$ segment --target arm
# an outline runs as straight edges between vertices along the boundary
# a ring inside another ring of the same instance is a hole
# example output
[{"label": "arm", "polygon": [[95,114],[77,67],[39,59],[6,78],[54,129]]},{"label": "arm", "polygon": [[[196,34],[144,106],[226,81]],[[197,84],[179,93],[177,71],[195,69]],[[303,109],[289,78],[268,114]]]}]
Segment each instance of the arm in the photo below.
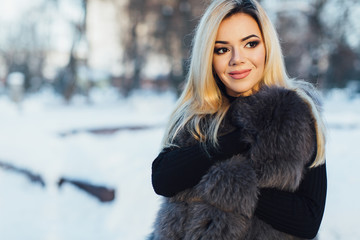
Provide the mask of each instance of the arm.
[{"label": "arm", "polygon": [[196,185],[200,180],[201,178],[213,164],[212,160],[210,158],[202,148],[199,143],[195,145],[183,148],[169,149],[164,149],[153,162],[152,167],[152,184],[155,192],[160,195],[167,197],[171,197],[175,195],[179,192]]},{"label": "arm", "polygon": [[[186,235],[182,238],[189,239],[242,239],[251,223],[250,219],[254,212],[257,198],[256,177],[251,165],[241,154],[228,158],[234,154],[229,146],[233,145],[236,152],[246,151],[249,146],[241,142],[242,132],[238,129],[233,132],[219,138],[219,146],[218,151],[210,149],[210,155],[204,154],[201,144],[194,144],[193,146],[170,149],[160,154],[161,158],[156,159],[153,164],[153,184],[155,191],[167,194],[170,198],[166,199],[158,219],[158,226],[173,226],[178,225],[186,228]],[[193,173],[199,178],[184,184],[182,180],[194,179]],[[194,164],[204,168],[204,173],[194,168]],[[163,239],[180,238],[176,237],[165,237]],[[190,152],[194,152],[195,156]]]},{"label": "arm", "polygon": [[152,182],[154,190],[157,194],[167,197],[171,197],[184,190],[192,187],[199,183],[201,179],[206,173],[217,161],[228,158],[237,153],[246,152],[249,148],[248,144],[241,140],[242,133],[243,133],[242,129],[238,129],[228,134],[220,137],[219,138],[219,149],[209,149],[205,151],[203,146],[199,143],[188,147],[176,148],[171,149],[169,148],[163,150],[153,162],[152,167]]},{"label": "arm", "polygon": [[309,169],[301,183],[298,190],[293,193],[267,188],[261,189],[257,207],[255,213],[256,216],[278,230],[284,232],[303,238],[311,239],[315,237],[319,229],[324,211],[327,187],[326,164]]},{"label": "arm", "polygon": [[278,88],[266,88],[249,97],[237,99],[231,110],[234,125],[248,128],[254,133],[250,155],[253,162],[259,183],[260,193],[255,214],[262,220],[280,231],[301,237],[312,238],[317,234],[323,214],[326,194],[326,172],[325,165],[312,169],[308,168],[316,148],[315,130],[311,113],[307,105],[294,91]]}]

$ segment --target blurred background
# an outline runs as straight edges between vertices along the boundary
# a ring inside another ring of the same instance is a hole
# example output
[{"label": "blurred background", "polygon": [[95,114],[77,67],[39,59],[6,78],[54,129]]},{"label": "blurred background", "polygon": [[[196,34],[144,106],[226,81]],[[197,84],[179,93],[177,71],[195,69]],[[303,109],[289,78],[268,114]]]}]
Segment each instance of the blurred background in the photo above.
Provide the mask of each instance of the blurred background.
[{"label": "blurred background", "polygon": [[[152,161],[158,154],[165,125],[184,82],[194,29],[210,0],[14,0],[10,1],[0,0],[0,239],[60,239],[144,239],[149,234],[161,200],[152,190],[150,179]],[[278,30],[289,75],[312,82],[322,93],[324,100],[324,115],[328,128],[327,162],[329,183],[328,199],[323,223],[319,235],[320,239],[360,239],[360,230],[356,225],[356,217],[360,214],[358,185],[360,180],[357,176],[360,132],[360,0],[260,0]]]}]

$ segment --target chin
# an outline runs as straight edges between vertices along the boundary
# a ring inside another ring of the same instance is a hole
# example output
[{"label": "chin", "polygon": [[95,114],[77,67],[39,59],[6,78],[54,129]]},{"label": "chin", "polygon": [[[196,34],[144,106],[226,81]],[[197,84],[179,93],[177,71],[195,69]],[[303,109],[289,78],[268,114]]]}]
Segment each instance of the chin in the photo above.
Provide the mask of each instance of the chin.
[{"label": "chin", "polygon": [[238,90],[234,91],[232,90],[231,92],[227,92],[227,94],[233,97],[236,97],[249,95],[251,94],[246,94],[250,91],[248,90]]}]

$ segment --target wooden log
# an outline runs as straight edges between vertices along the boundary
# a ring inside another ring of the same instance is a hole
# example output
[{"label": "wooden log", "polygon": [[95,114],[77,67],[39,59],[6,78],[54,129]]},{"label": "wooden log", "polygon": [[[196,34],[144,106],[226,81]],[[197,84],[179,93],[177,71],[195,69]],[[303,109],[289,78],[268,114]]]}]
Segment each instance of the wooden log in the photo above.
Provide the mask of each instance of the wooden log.
[{"label": "wooden log", "polygon": [[95,197],[102,202],[109,202],[114,200],[115,198],[115,189],[102,186],[95,185],[87,182],[86,181],[69,179],[64,177],[62,177],[58,182],[58,186],[61,187],[64,183],[68,183],[73,185],[86,192],[92,196]]}]

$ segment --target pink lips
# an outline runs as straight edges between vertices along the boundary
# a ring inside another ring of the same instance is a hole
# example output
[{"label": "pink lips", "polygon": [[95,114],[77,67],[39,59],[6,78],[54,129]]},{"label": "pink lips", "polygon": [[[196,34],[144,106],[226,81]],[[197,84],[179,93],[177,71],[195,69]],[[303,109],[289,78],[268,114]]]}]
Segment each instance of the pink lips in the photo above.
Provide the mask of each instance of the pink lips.
[{"label": "pink lips", "polygon": [[228,74],[234,79],[242,79],[246,77],[250,74],[251,70],[252,69],[244,69],[246,70],[237,71],[233,71]]}]

